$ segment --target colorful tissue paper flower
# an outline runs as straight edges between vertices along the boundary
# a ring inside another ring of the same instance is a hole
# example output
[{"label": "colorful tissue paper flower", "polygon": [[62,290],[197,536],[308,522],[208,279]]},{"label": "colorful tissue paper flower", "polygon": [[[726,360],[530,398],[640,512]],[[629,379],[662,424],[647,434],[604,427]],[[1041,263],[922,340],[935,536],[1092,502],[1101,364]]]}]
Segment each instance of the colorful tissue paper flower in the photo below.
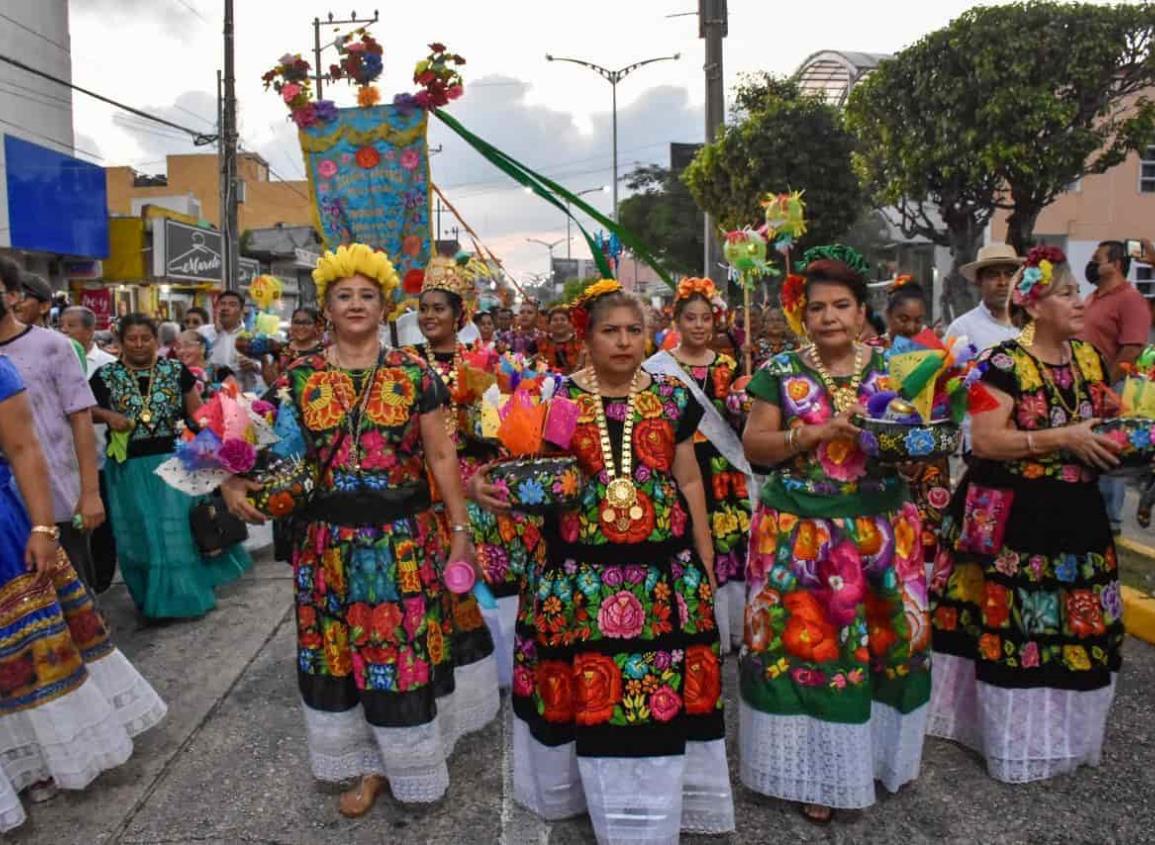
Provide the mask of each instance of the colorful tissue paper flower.
[{"label": "colorful tissue paper flower", "polygon": [[358,106],[365,108],[370,107],[378,103],[380,99],[380,93],[376,87],[370,85],[359,88],[357,98]]},{"label": "colorful tissue paper flower", "polygon": [[223,441],[217,453],[217,458],[222,468],[232,473],[243,473],[252,470],[255,465],[257,454],[255,447],[244,439],[230,438]]},{"label": "colorful tissue paper flower", "polygon": [[317,100],[314,104],[314,109],[317,121],[327,123],[337,119],[337,108],[334,102],[330,100]]},{"label": "colorful tissue paper flower", "polygon": [[210,429],[203,429],[192,439],[179,443],[174,451],[186,470],[191,471],[220,468],[221,464],[217,457],[217,453],[221,445],[221,439]]},{"label": "colorful tissue paper flower", "polygon": [[287,103],[291,103],[301,92],[301,86],[294,83],[284,84],[281,90],[282,99]]},{"label": "colorful tissue paper flower", "polygon": [[298,127],[303,129],[315,125],[317,121],[316,110],[314,104],[310,103],[302,108],[294,110],[291,115],[291,118]]}]

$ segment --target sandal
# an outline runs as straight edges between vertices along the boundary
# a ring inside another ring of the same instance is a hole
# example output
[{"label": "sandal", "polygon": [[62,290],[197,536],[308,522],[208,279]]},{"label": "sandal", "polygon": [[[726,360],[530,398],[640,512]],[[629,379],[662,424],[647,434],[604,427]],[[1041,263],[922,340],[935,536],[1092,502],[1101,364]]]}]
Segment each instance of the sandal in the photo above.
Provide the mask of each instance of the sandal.
[{"label": "sandal", "polygon": [[824,805],[808,803],[799,804],[799,809],[803,817],[812,824],[823,826],[830,824],[834,817],[834,809]]},{"label": "sandal", "polygon": [[388,780],[382,775],[371,774],[362,776],[359,782],[354,786],[341,794],[338,807],[340,814],[348,818],[357,818],[366,814],[373,806],[379,794],[384,791]]}]

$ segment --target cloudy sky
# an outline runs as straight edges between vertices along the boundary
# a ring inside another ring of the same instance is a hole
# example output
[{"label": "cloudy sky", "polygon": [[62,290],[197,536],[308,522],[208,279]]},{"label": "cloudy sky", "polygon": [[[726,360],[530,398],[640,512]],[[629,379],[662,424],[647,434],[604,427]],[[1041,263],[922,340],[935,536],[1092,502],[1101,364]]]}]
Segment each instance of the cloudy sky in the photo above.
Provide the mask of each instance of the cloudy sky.
[{"label": "cloudy sky", "polygon": [[[703,42],[697,38],[697,16],[671,17],[696,10],[696,0],[472,0],[440,0],[436,3],[376,1],[384,16],[373,30],[385,47],[385,72],[379,85],[384,95],[411,88],[412,64],[438,39],[466,57],[466,95],[450,109],[469,129],[577,192],[611,183],[610,87],[592,72],[573,65],[546,62],[544,54],[578,57],[613,68],[651,57],[681,53],[681,60],[643,67],[619,86],[619,157],[622,176],[637,163],[668,162],[668,143],[703,140]],[[74,82],[191,127],[212,131],[215,114],[215,75],[221,61],[221,0],[70,0]],[[727,91],[744,72],[791,73],[805,57],[823,48],[892,53],[975,4],[953,0],[810,0],[730,0],[730,30],[723,49]],[[237,89],[243,145],[264,155],[281,178],[303,177],[300,152],[284,106],[274,94],[263,90],[260,76],[286,51],[305,53],[311,62],[313,16],[329,10],[320,0],[236,0]],[[433,158],[433,177],[472,225],[517,275],[547,269],[547,251],[525,239],[564,239],[565,219],[544,202],[527,195],[434,122],[429,143],[444,150]],[[163,172],[165,153],[195,151],[186,137],[141,122],[82,95],[75,96],[76,146],[98,153],[104,164],[129,164],[145,172]],[[344,84],[332,89],[339,104],[352,104],[353,89]],[[609,193],[592,195],[597,205],[609,211]],[[372,14],[373,4],[353,5],[362,18]],[[335,32],[326,26],[322,39],[331,40]],[[333,11],[348,16],[348,3]]]}]

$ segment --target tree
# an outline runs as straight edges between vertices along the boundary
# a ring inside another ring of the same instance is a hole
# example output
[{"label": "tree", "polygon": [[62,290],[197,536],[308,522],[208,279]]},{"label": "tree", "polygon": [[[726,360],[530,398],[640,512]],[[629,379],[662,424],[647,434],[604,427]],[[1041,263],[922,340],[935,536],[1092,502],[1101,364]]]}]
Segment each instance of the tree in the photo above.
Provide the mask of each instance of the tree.
[{"label": "tree", "polygon": [[865,198],[850,159],[856,141],[844,126],[842,113],[819,97],[802,93],[796,83],[763,73],[746,77],[736,91],[736,103],[732,119],[713,142],[704,146],[682,176],[698,205],[728,229],[761,224],[764,216],[759,202],[766,193],[804,189],[810,228],[799,247],[836,241],[851,227],[865,206]]},{"label": "tree", "polygon": [[627,187],[634,193],[619,203],[619,214],[622,225],[637,235],[650,249],[667,271],[673,274],[696,275],[700,272],[704,250],[704,216],[695,203],[688,188],[673,171],[656,165],[645,165],[637,168],[626,179]]},{"label": "tree", "polygon": [[907,237],[922,236],[952,251],[954,267],[943,295],[955,312],[973,301],[973,293],[956,268],[973,259],[991,217],[1000,208],[1011,210],[1007,240],[1021,253],[1030,247],[1038,214],[1080,177],[1106,171],[1151,137],[1155,116],[1151,102],[1141,92],[1155,82],[1155,60],[1151,52],[1155,15],[1154,6],[1104,6],[1034,2],[974,9],[886,61],[850,94],[847,121],[859,140],[854,162],[874,204],[894,210]]}]

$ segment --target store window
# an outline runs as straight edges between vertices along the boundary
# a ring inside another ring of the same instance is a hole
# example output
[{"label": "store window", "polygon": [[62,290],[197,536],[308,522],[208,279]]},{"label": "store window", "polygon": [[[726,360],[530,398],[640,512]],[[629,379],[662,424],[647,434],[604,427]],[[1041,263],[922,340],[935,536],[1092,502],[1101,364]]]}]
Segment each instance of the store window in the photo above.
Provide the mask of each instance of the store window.
[{"label": "store window", "polygon": [[1151,145],[1146,147],[1141,159],[1141,168],[1139,188],[1141,193],[1155,193],[1155,145]]}]

